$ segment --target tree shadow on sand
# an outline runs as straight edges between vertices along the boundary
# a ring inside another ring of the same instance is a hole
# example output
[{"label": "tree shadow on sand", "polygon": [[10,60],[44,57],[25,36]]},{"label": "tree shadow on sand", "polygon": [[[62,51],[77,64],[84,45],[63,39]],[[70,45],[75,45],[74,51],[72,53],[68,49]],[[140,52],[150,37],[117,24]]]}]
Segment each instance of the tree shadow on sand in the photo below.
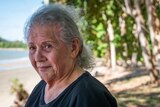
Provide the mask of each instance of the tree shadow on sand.
[{"label": "tree shadow on sand", "polygon": [[[108,85],[112,83],[118,82],[126,80],[129,80],[133,78],[144,76],[148,76],[149,74],[149,72],[144,68],[133,68],[135,69],[127,70],[125,71],[129,71],[129,73],[124,75],[120,77],[114,78],[106,81],[105,84]],[[119,72],[114,72],[117,73]]]},{"label": "tree shadow on sand", "polygon": [[[136,87],[132,89],[126,90],[124,90],[120,92],[115,93],[115,96],[117,99],[119,107],[160,107],[160,89],[155,88],[157,87],[153,88],[153,87],[148,89],[148,86],[138,86],[140,87]],[[140,89],[145,88],[142,90]]]},{"label": "tree shadow on sand", "polygon": [[[124,75],[120,77],[113,78],[109,80],[105,81],[105,83],[104,83],[115,96],[117,100],[118,104],[118,107],[160,107],[160,87],[153,84],[149,84],[150,79],[149,76],[149,72],[143,68],[136,68],[131,70],[133,70],[134,71],[129,71],[129,73]],[[114,73],[120,73],[116,71],[115,71]]]}]

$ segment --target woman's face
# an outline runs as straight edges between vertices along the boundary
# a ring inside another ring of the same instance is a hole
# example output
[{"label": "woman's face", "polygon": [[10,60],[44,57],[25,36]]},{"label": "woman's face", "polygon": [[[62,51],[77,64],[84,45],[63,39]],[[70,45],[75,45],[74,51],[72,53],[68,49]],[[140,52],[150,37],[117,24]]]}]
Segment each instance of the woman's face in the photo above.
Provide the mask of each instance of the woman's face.
[{"label": "woman's face", "polygon": [[52,81],[63,78],[72,70],[74,66],[74,62],[72,57],[71,56],[72,51],[71,50],[67,45],[62,42],[57,34],[58,34],[58,30],[53,32],[53,26],[49,25],[39,26],[41,25],[33,25],[31,28],[29,35],[28,41],[29,53],[29,57],[32,64],[32,65],[38,73],[42,79],[46,81],[47,82]]}]

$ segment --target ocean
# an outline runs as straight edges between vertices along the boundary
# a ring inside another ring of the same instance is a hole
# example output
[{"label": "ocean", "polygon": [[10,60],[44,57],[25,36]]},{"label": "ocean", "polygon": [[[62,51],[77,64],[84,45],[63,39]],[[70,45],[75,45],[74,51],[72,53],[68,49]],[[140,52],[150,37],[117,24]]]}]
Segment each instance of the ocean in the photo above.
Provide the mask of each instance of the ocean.
[{"label": "ocean", "polygon": [[[10,50],[6,49],[0,49],[0,71],[13,70],[11,69],[23,68],[31,66],[30,62],[29,64],[28,51],[26,50],[15,50],[17,49],[13,50],[15,49]],[[28,62],[27,64],[23,62]],[[19,64],[14,64],[17,63]]]}]

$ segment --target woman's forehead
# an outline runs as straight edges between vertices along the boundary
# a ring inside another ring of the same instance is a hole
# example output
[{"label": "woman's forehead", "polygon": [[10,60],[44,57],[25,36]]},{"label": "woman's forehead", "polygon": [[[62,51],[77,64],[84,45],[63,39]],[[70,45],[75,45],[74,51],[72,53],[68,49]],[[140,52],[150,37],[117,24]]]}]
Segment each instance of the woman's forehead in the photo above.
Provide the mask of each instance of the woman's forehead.
[{"label": "woman's forehead", "polygon": [[55,35],[57,35],[56,31],[53,26],[47,25],[33,25],[30,29],[29,34],[29,38],[33,37],[32,38],[40,37],[44,38],[42,37],[46,38],[55,39],[56,38]]}]

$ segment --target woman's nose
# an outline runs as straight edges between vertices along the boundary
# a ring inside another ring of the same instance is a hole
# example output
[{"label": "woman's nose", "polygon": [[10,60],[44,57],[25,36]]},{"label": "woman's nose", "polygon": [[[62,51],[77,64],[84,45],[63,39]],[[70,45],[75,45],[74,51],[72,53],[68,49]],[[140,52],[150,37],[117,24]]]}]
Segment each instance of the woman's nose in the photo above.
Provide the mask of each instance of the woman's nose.
[{"label": "woman's nose", "polygon": [[35,61],[40,62],[45,61],[46,58],[45,57],[43,54],[42,50],[41,49],[37,49],[35,56]]}]

